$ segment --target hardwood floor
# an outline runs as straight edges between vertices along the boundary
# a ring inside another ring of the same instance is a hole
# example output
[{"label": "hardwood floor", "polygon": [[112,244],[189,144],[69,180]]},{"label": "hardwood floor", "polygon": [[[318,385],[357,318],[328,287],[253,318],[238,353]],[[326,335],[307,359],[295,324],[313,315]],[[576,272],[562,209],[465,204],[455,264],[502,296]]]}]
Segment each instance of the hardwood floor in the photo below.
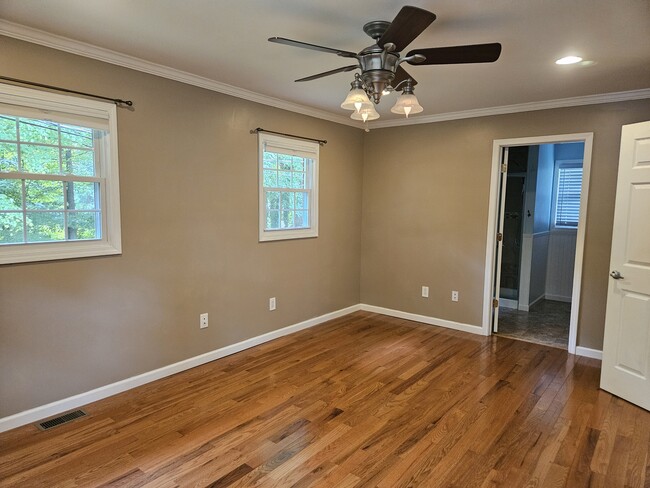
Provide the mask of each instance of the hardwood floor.
[{"label": "hardwood floor", "polygon": [[504,338],[477,336],[370,313],[359,312],[86,406],[89,416],[43,433],[31,425],[0,434],[0,486],[29,487],[122,486],[134,487],[245,486],[309,487],[582,487],[650,487],[650,413],[598,389],[599,361],[572,356],[559,349]]}]

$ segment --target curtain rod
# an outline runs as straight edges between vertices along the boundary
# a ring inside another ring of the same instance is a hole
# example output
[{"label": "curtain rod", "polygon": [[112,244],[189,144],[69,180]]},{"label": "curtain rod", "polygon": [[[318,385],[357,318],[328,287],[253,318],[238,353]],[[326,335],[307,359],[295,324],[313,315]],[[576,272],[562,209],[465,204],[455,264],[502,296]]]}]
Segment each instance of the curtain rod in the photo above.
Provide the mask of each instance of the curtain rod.
[{"label": "curtain rod", "polygon": [[39,83],[3,76],[0,76],[0,80],[2,80],[43,88],[69,93],[90,97],[113,102],[117,105],[123,105],[131,107],[133,105],[133,101],[106,97],[102,96],[78,91],[68,89]]},{"label": "curtain rod", "polygon": [[327,144],[327,140],[316,139],[312,138],[304,137],[290,134],[262,129],[264,128],[257,128],[249,130],[251,134],[255,134],[260,132],[264,132],[279,135],[281,135],[294,138],[299,139],[311,141],[319,143],[321,146]]}]

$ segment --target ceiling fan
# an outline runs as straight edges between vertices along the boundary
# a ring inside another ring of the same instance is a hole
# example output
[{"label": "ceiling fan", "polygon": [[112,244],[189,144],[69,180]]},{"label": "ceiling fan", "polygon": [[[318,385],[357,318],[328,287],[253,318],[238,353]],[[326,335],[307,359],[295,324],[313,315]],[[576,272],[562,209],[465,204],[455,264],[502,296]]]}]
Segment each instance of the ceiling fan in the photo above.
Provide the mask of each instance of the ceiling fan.
[{"label": "ceiling fan", "polygon": [[269,37],[270,42],[335,54],[344,58],[356,59],[356,63],[295,80],[297,82],[309,81],[335,74],[360,69],[362,74],[356,74],[350,93],[340,107],[354,111],[351,117],[358,120],[372,120],[379,117],[370,98],[377,104],[381,99],[382,94],[387,94],[394,90],[401,90],[402,94],[391,111],[402,114],[418,113],[423,110],[412,91],[417,82],[401,65],[405,63],[412,65],[433,65],[495,62],[501,54],[501,44],[494,43],[418,49],[410,51],[404,56],[399,54],[436,19],[436,15],[426,10],[411,6],[404,6],[392,22],[382,21],[373,21],[366,23],[363,27],[364,32],[375,40],[375,44],[365,48],[358,53],[312,44],[280,37]]}]

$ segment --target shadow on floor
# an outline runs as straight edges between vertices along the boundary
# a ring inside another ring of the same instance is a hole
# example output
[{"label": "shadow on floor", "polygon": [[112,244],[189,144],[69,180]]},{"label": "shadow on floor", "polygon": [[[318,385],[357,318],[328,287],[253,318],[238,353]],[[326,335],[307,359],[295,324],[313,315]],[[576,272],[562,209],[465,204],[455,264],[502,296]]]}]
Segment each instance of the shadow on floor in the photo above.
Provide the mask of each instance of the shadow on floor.
[{"label": "shadow on floor", "polygon": [[499,307],[498,333],[499,335],[567,349],[568,345],[569,328],[571,304],[569,303],[547,300],[542,300],[531,307],[530,311],[526,312],[503,307]]}]

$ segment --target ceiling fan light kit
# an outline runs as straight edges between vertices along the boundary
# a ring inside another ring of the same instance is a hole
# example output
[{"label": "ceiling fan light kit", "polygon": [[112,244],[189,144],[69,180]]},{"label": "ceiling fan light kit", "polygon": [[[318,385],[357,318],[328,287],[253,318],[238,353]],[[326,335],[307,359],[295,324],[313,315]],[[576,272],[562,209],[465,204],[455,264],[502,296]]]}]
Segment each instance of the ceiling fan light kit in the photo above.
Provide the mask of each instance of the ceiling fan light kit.
[{"label": "ceiling fan light kit", "polygon": [[353,110],[358,113],[362,108],[367,108],[371,107],[374,108],[366,92],[363,88],[363,84],[358,74],[356,74],[355,79],[351,84],[351,89],[346,98],[341,105],[341,108],[347,110]]},{"label": "ceiling fan light kit", "polygon": [[369,108],[364,108],[357,112],[353,112],[350,117],[354,120],[361,120],[364,122],[375,120],[381,117],[372,104]]},{"label": "ceiling fan light kit", "polygon": [[410,80],[407,80],[406,85],[402,91],[402,93],[391,110],[392,113],[401,114],[408,118],[410,114],[415,114],[423,111],[423,107],[419,103],[415,95],[414,96]]},{"label": "ceiling fan light kit", "polygon": [[497,43],[444,47],[412,50],[403,56],[399,53],[421,34],[436,18],[435,14],[420,8],[405,5],[392,22],[376,21],[366,23],[362,29],[376,42],[357,53],[316,45],[279,37],[268,38],[270,42],[335,54],[340,57],[357,59],[357,64],[331,70],[296,80],[296,82],[309,81],[338,73],[360,69],[362,74],[356,74],[349,93],[340,108],[353,111],[351,118],[355,120],[374,120],[380,117],[373,105],[380,103],[382,96],[397,90],[403,91],[390,112],[407,116],[424,111],[412,91],[417,82],[401,65],[405,63],[412,65],[459,64],[494,62],[500,57],[501,45]]}]

